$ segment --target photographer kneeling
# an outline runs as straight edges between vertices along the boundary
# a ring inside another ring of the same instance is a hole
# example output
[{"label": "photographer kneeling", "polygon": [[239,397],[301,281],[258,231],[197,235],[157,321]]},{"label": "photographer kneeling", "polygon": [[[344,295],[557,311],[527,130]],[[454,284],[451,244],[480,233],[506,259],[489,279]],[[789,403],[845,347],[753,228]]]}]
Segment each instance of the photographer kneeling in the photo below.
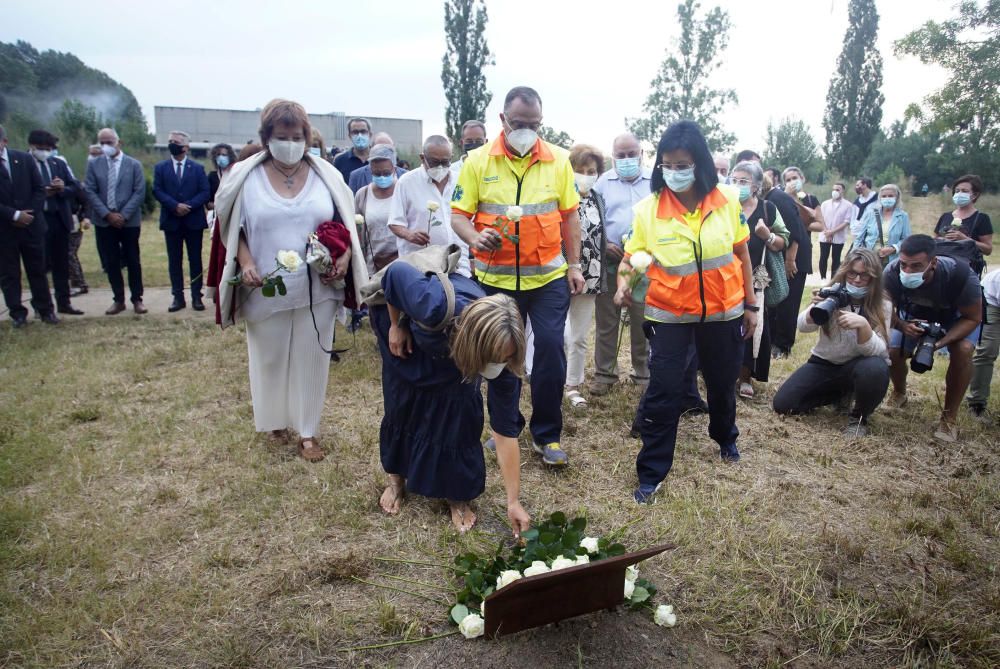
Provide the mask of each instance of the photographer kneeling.
[{"label": "photographer kneeling", "polygon": [[898,409],[906,405],[907,357],[913,357],[909,367],[919,374],[932,368],[934,352],[947,347],[949,353],[944,409],[934,438],[953,444],[958,439],[957,412],[970,381],[972,371],[971,360],[980,332],[982,316],[982,296],[979,281],[966,262],[960,262],[945,256],[936,256],[935,241],[929,235],[911,235],[901,243],[899,258],[886,268],[886,289],[893,302],[892,330],[890,344],[891,374],[893,390],[889,405]]},{"label": "photographer kneeling", "polygon": [[784,382],[773,399],[773,409],[780,414],[802,414],[824,405],[839,403],[847,395],[852,396],[851,421],[843,430],[845,437],[862,437],[868,435],[868,419],[885,397],[889,382],[888,329],[891,305],[883,298],[881,261],[871,250],[861,248],[852,250],[832,278],[831,284],[814,294],[811,305],[798,316],[798,330],[804,333],[819,331],[819,338],[808,361]]}]

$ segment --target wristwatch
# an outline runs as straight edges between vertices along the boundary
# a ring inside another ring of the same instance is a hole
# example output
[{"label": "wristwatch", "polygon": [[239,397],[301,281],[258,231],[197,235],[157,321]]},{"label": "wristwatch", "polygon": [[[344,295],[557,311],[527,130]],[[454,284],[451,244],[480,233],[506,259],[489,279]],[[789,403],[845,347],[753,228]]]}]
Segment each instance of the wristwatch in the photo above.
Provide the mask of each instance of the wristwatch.
[{"label": "wristwatch", "polygon": [[572,263],[568,264],[568,269],[575,269],[583,271],[582,270],[582,264],[578,263]]},{"label": "wristwatch", "polygon": [[755,313],[760,311],[760,306],[755,304],[751,305],[744,304],[744,309],[748,311],[755,312]]},{"label": "wristwatch", "polygon": [[776,235],[772,232],[767,239],[765,243],[768,246],[772,245],[775,239]]}]

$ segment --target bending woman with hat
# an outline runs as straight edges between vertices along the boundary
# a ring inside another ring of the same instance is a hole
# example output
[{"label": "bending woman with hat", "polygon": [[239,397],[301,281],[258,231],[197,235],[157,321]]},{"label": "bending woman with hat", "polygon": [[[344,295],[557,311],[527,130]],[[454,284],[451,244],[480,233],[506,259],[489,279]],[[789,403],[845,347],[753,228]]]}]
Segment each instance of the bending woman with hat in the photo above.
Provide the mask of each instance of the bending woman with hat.
[{"label": "bending woman with hat", "polygon": [[[386,514],[397,515],[406,492],[448,500],[452,522],[461,533],[473,528],[477,518],[469,503],[485,490],[485,464],[481,442],[484,417],[480,388],[481,378],[494,379],[506,368],[521,375],[526,347],[522,320],[515,301],[501,294],[486,297],[477,283],[459,274],[427,273],[398,260],[387,268],[382,280],[387,308],[372,308],[371,315],[383,361],[383,388],[385,412],[380,431],[380,456],[389,481],[378,503]],[[491,402],[491,424],[507,499],[507,513],[515,538],[530,526],[530,518],[519,503],[519,451],[517,439],[500,434],[518,434],[522,425],[507,425],[505,421],[520,421],[516,395]]]}]

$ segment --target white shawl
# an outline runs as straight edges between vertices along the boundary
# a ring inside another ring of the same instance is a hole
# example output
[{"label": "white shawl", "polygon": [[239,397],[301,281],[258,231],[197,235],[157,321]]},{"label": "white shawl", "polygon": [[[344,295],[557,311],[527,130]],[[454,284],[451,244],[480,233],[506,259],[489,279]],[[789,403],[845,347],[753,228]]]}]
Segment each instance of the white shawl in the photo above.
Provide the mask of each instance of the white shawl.
[{"label": "white shawl", "polygon": [[[219,287],[219,296],[222,328],[233,325],[239,317],[238,313],[231,315],[234,297],[239,290],[244,292],[238,303],[245,303],[248,288],[244,286],[233,287],[229,282],[238,272],[237,251],[239,242],[241,214],[241,195],[245,181],[250,172],[270,156],[266,150],[243,161],[236,163],[221,183],[215,199],[216,225],[220,225],[220,238],[225,246],[227,256]],[[352,256],[350,264],[356,301],[361,304],[360,289],[369,279],[363,252],[357,232],[353,194],[345,183],[340,172],[326,161],[307,153],[305,158],[330,192],[337,213],[349,231],[351,239]]]}]

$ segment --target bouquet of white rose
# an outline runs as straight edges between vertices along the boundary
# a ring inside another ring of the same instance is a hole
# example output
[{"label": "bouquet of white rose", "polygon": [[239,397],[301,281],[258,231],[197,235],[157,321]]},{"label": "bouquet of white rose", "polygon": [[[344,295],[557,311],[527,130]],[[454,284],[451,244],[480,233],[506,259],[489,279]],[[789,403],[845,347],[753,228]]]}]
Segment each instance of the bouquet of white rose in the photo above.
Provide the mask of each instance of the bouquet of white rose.
[{"label": "bouquet of white rose", "polygon": [[[279,272],[284,271],[288,273],[294,273],[300,268],[303,262],[299,253],[293,250],[282,250],[277,253],[275,269],[261,277],[262,285],[260,286],[262,295],[266,297],[273,297],[277,294],[283,296],[287,294],[287,289]],[[240,285],[243,281],[243,272],[241,271],[228,281],[229,285]]]}]

